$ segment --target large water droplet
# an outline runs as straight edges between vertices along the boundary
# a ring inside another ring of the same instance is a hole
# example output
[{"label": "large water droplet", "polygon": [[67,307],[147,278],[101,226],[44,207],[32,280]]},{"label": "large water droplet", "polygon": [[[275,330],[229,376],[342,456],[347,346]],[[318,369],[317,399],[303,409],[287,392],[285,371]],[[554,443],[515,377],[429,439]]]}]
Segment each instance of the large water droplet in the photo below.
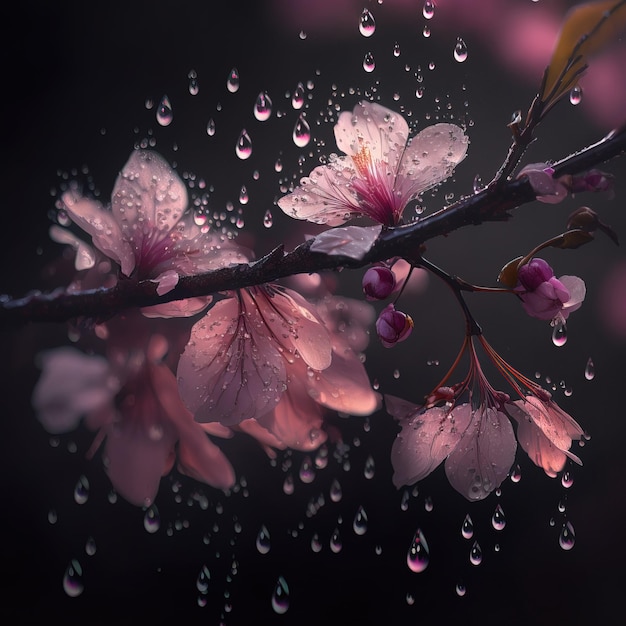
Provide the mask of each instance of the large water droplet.
[{"label": "large water droplet", "polygon": [[289,609],[289,589],[286,581],[283,576],[280,576],[274,589],[271,600],[271,605],[276,614],[283,614]]},{"label": "large water droplet", "polygon": [[74,492],[74,500],[79,504],[83,504],[87,502],[89,495],[89,482],[85,475],[81,475],[78,480],[75,487]]},{"label": "large water droplet", "polygon": [[144,527],[146,531],[152,534],[158,531],[160,527],[160,516],[157,507],[153,503],[146,511],[144,517]]},{"label": "large water droplet", "polygon": [[81,565],[77,560],[73,559],[68,566],[64,574],[63,581],[63,588],[66,594],[70,597],[76,597],[82,594],[84,590],[83,574]]},{"label": "large water droplet", "polygon": [[363,62],[363,69],[367,72],[372,72],[375,68],[375,62],[373,54],[371,52],[367,52],[364,57]]},{"label": "large water droplet", "polygon": [[473,537],[474,531],[474,527],[473,522],[469,514],[466,515],[462,524],[461,531],[462,538],[469,539]]},{"label": "large water droplet", "polygon": [[270,550],[271,545],[269,532],[265,525],[262,525],[257,536],[256,541],[256,547],[260,554],[267,554]]},{"label": "large water droplet", "polygon": [[475,565],[479,565],[482,561],[483,555],[482,550],[480,546],[477,541],[474,541],[470,551],[469,559],[471,564]]},{"label": "large water droplet", "polygon": [[587,380],[593,380],[595,377],[595,365],[591,357],[588,358],[585,368],[584,375]]},{"label": "large water droplet", "polygon": [[462,38],[458,38],[454,50],[454,57],[457,62],[464,62],[468,56],[468,52],[466,44]]},{"label": "large water droplet", "polygon": [[492,516],[492,525],[495,530],[502,530],[506,525],[506,521],[503,510],[500,504],[498,504]]},{"label": "large water droplet", "polygon": [[240,83],[240,78],[238,70],[234,67],[230,72],[227,79],[227,88],[231,93],[235,93],[239,89]]},{"label": "large water droplet", "polygon": [[552,335],[552,341],[555,346],[560,347],[564,345],[567,341],[567,329],[565,323],[556,323],[553,328]]},{"label": "large water droplet", "polygon": [[570,550],[574,547],[575,541],[575,534],[574,529],[571,522],[567,521],[563,526],[560,533],[559,538],[559,544],[562,549],[566,550]]},{"label": "large water droplet", "polygon": [[367,526],[368,518],[366,513],[363,507],[359,506],[355,515],[353,522],[353,528],[354,532],[358,535],[364,535],[367,530]]},{"label": "large water droplet", "polygon": [[172,122],[173,118],[173,111],[170,100],[167,95],[164,95],[160,101],[156,111],[156,118],[158,123],[162,126],[168,126]]},{"label": "large water droplet", "polygon": [[201,568],[196,580],[196,587],[198,591],[202,594],[206,594],[208,592],[210,577],[210,572],[207,566],[203,565]]},{"label": "large water droplet", "polygon": [[361,34],[365,37],[370,37],[374,33],[376,28],[375,21],[372,14],[368,9],[364,9],[361,15],[359,23],[359,30]]},{"label": "large water droplet", "polygon": [[292,137],[293,141],[296,146],[301,148],[306,146],[309,142],[311,138],[311,132],[310,127],[308,123],[301,113],[298,118],[294,127]]},{"label": "large water droplet", "polygon": [[425,19],[432,19],[434,15],[435,9],[435,2],[432,0],[426,0],[423,7],[423,15]]},{"label": "large water droplet", "polygon": [[413,538],[407,554],[407,564],[410,570],[417,573],[423,572],[429,564],[429,552],[428,545],[422,531],[418,528]]},{"label": "large water droplet", "polygon": [[253,110],[255,118],[260,121],[265,121],[269,119],[271,115],[272,111],[272,102],[270,96],[265,92],[260,92],[256,100]]},{"label": "large water droplet", "polygon": [[252,143],[251,139],[249,135],[245,129],[243,129],[240,134],[235,148],[236,155],[243,160],[249,158],[252,153]]}]

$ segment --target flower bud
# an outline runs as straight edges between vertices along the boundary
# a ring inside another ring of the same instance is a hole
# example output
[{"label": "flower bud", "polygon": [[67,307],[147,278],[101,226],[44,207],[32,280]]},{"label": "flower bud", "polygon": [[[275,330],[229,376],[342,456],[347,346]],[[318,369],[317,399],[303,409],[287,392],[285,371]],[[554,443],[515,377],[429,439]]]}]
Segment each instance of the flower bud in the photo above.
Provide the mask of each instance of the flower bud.
[{"label": "flower bud", "polygon": [[368,269],[365,273],[362,280],[362,285],[363,291],[367,300],[381,300],[386,298],[394,291],[396,284],[395,275],[390,269],[384,266],[376,266]]},{"label": "flower bud", "polygon": [[534,291],[543,283],[548,281],[554,277],[554,272],[548,263],[544,260],[540,258],[533,258],[529,263],[525,264],[518,268],[518,280],[525,289],[529,291]]},{"label": "flower bud", "polygon": [[389,348],[394,346],[395,344],[408,338],[413,328],[414,324],[410,316],[400,311],[396,311],[393,304],[389,304],[380,314],[376,322],[376,330],[382,345]]}]

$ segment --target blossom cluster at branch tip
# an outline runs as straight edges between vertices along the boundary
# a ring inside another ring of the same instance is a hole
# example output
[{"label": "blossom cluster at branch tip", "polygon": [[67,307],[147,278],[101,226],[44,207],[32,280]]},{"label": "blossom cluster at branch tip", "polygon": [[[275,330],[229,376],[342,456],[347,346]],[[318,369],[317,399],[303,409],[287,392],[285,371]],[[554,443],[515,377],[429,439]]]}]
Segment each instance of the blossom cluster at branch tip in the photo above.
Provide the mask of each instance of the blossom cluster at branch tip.
[{"label": "blossom cluster at branch tip", "polygon": [[402,311],[396,310],[394,304],[390,302],[381,312],[376,322],[376,332],[381,342],[384,347],[390,348],[409,337],[414,327],[414,323],[411,317]]},{"label": "blossom cluster at branch tip", "polygon": [[557,279],[550,265],[544,260],[540,258],[532,258],[529,262],[522,265],[518,268],[518,283],[514,289],[522,302],[524,308],[528,315],[543,320],[551,320],[553,324],[564,323],[570,314],[580,308],[585,297],[586,290],[584,281],[577,276],[562,276]]},{"label": "blossom cluster at branch tip", "polygon": [[345,111],[340,114],[334,130],[337,146],[344,156],[330,155],[327,165],[318,166],[290,193],[278,200],[279,207],[287,214],[295,218],[332,226],[341,225],[353,216],[365,216],[384,226],[396,226],[401,222],[404,210],[411,201],[418,199],[421,194],[449,177],[455,167],[466,155],[468,139],[461,128],[453,124],[440,123],[426,128],[409,139],[409,126],[401,115],[376,103],[364,101],[357,104],[351,112]]}]

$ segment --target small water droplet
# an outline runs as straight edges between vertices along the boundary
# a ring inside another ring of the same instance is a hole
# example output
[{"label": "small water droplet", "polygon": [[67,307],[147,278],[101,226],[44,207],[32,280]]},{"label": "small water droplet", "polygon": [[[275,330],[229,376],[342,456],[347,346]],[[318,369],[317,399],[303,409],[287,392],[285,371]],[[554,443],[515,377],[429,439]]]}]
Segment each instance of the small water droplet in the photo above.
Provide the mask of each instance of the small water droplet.
[{"label": "small water droplet", "polygon": [[264,121],[268,120],[271,116],[272,110],[272,102],[270,96],[265,92],[260,92],[255,102],[253,109],[254,115],[256,119],[260,121]]},{"label": "small water droplet", "polygon": [[262,525],[257,535],[256,542],[256,547],[259,553],[263,554],[267,554],[270,550],[271,545],[269,532],[265,525]]},{"label": "small water droplet", "polygon": [[272,595],[271,602],[272,607],[275,613],[279,614],[283,614],[289,609],[289,589],[286,581],[283,576],[279,576]]},{"label": "small water droplet", "polygon": [[435,10],[435,2],[432,0],[426,0],[423,7],[423,14],[424,18],[429,20],[433,18]]},{"label": "small water droplet", "polygon": [[227,88],[229,92],[234,93],[239,90],[240,82],[240,78],[238,70],[234,67],[230,72],[227,79]]},{"label": "small water droplet", "polygon": [[465,596],[466,592],[466,587],[464,583],[462,582],[458,582],[455,587],[456,594],[460,597],[461,597]]},{"label": "small water droplet", "polygon": [[552,335],[552,341],[555,346],[560,347],[564,345],[567,341],[567,329],[565,323],[556,323],[553,328]]},{"label": "small water droplet", "polygon": [[55,524],[58,520],[58,516],[56,510],[52,509],[50,509],[48,513],[48,517],[47,518],[49,523],[51,524]]},{"label": "small water droplet", "polygon": [[569,471],[565,471],[562,476],[561,480],[562,486],[566,488],[570,488],[573,484],[574,480],[573,477]]},{"label": "small water droplet", "polygon": [[591,357],[590,356],[588,360],[587,361],[584,373],[585,378],[588,380],[593,380],[595,377],[595,365]]},{"label": "small water droplet", "polygon": [[496,507],[491,519],[492,525],[495,530],[503,530],[506,525],[506,521],[503,509],[499,503]]},{"label": "small water droplet", "polygon": [[474,541],[470,551],[469,559],[471,564],[475,565],[479,565],[482,561],[483,555],[482,550],[478,542]]},{"label": "small water droplet", "polygon": [[206,594],[208,592],[210,577],[210,572],[207,566],[203,565],[201,568],[196,580],[196,587],[198,591],[202,594]]},{"label": "small water droplet", "polygon": [[330,488],[330,498],[332,502],[339,502],[342,498],[342,489],[340,484],[337,479],[333,479]]},{"label": "small water droplet", "polygon": [[359,30],[361,34],[365,37],[370,37],[375,31],[376,26],[375,21],[372,14],[368,9],[364,9],[361,15],[359,23]]},{"label": "small water droplet", "polygon": [[413,595],[409,593],[407,593],[406,596],[406,601],[409,606],[411,606],[415,603],[415,599]]},{"label": "small water droplet", "polygon": [[72,559],[64,574],[63,581],[63,588],[66,594],[70,597],[78,597],[84,590],[83,574],[81,565],[76,559]]},{"label": "small water droplet", "polygon": [[146,511],[144,517],[144,527],[147,532],[152,534],[158,531],[160,527],[160,516],[157,507],[153,503]]},{"label": "small water droplet", "polygon": [[302,108],[304,104],[304,86],[300,81],[296,87],[292,94],[291,101],[293,109],[298,110]]},{"label": "small water droplet", "polygon": [[340,532],[336,527],[331,536],[330,543],[330,548],[333,553],[339,553],[342,549],[342,542]]},{"label": "small water droplet", "polygon": [[462,38],[458,38],[454,50],[454,57],[457,62],[464,62],[468,56],[468,52],[466,44]]},{"label": "small water droplet", "polygon": [[247,189],[247,188],[244,184],[241,188],[240,192],[239,199],[240,204],[244,205],[248,203],[249,199],[249,195]]},{"label": "small water droplet", "polygon": [[365,461],[364,471],[364,475],[366,479],[370,479],[374,477],[375,471],[375,462],[372,456],[370,454]]},{"label": "small water droplet", "polygon": [[213,118],[210,118],[207,124],[207,126],[206,130],[208,135],[210,136],[214,136],[215,134],[216,129],[215,122]]},{"label": "small water droplet", "polygon": [[197,74],[195,70],[192,69],[188,74],[189,84],[188,88],[191,95],[197,95],[199,91],[199,86],[197,78]]},{"label": "small water droplet", "polygon": [[283,168],[283,166],[282,162],[280,158],[278,158],[275,163],[275,164],[274,168],[276,172],[281,172]]},{"label": "small water droplet", "polygon": [[559,535],[559,543],[560,547],[564,550],[570,550],[574,547],[575,541],[575,532],[571,522],[567,521],[563,526]]},{"label": "small water droplet", "polygon": [[375,68],[375,62],[373,54],[371,52],[367,52],[364,57],[363,62],[363,68],[367,73],[372,72]]},{"label": "small water droplet", "polygon": [[427,542],[420,528],[418,528],[413,538],[407,554],[407,564],[410,570],[417,573],[423,572],[429,564],[429,550]]},{"label": "small water droplet", "polygon": [[322,544],[319,537],[318,533],[314,533],[311,540],[311,550],[316,553],[320,552],[322,548]]},{"label": "small water droplet", "polygon": [[89,482],[85,475],[81,475],[78,480],[75,487],[74,492],[74,500],[79,504],[83,504],[87,502],[89,495]]},{"label": "small water droplet", "polygon": [[429,38],[431,34],[431,31],[428,25],[425,25],[423,29],[422,33],[425,38]]},{"label": "small water droplet", "polygon": [[290,495],[294,493],[294,480],[292,475],[288,474],[285,478],[283,485],[283,491],[286,495]]},{"label": "small water droplet", "polygon": [[243,160],[248,159],[252,153],[252,143],[251,139],[249,135],[245,129],[243,129],[240,134],[235,148],[236,155]]},{"label": "small water droplet", "polygon": [[164,95],[160,101],[156,113],[156,118],[158,123],[162,126],[168,126],[172,122],[173,118],[173,111],[170,100],[167,95]]},{"label": "small water droplet", "polygon": [[300,114],[297,120],[293,130],[292,137],[293,141],[296,146],[301,148],[307,146],[311,138],[311,132],[310,127],[308,123],[302,114]]},{"label": "small water droplet", "polygon": [[583,93],[580,86],[576,85],[570,91],[569,97],[571,105],[577,105],[581,102]]},{"label": "small water droplet", "polygon": [[393,50],[393,56],[395,57],[399,57],[401,53],[401,51],[399,43],[396,42],[394,45]]},{"label": "small water droplet", "polygon": [[91,536],[90,535],[87,539],[85,546],[85,551],[88,556],[92,556],[96,553],[97,549],[95,539]]},{"label": "small water droplet", "polygon": [[518,463],[512,469],[510,474],[510,478],[513,483],[518,483],[521,479],[521,469]]},{"label": "small water droplet", "polygon": [[359,506],[355,515],[353,522],[353,529],[356,535],[364,535],[367,530],[367,526],[368,518],[366,513],[363,507]]},{"label": "small water droplet", "polygon": [[466,515],[463,522],[461,528],[461,534],[463,538],[468,539],[472,538],[474,533],[474,527],[473,522],[469,514]]},{"label": "small water droplet", "polygon": [[427,496],[424,501],[424,507],[427,512],[432,512],[434,508],[434,504],[431,497]]}]

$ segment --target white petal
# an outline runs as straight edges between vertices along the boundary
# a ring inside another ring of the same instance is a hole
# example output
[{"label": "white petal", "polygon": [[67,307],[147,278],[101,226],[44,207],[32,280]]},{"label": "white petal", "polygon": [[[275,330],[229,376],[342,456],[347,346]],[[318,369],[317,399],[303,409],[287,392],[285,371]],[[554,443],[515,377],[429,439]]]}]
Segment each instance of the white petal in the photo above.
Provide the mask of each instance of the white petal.
[{"label": "white petal", "polygon": [[331,229],[317,235],[310,249],[313,252],[324,253],[330,255],[345,256],[353,259],[360,260],[366,255],[378,237],[382,229],[381,224],[376,226],[366,227],[350,226]]}]

